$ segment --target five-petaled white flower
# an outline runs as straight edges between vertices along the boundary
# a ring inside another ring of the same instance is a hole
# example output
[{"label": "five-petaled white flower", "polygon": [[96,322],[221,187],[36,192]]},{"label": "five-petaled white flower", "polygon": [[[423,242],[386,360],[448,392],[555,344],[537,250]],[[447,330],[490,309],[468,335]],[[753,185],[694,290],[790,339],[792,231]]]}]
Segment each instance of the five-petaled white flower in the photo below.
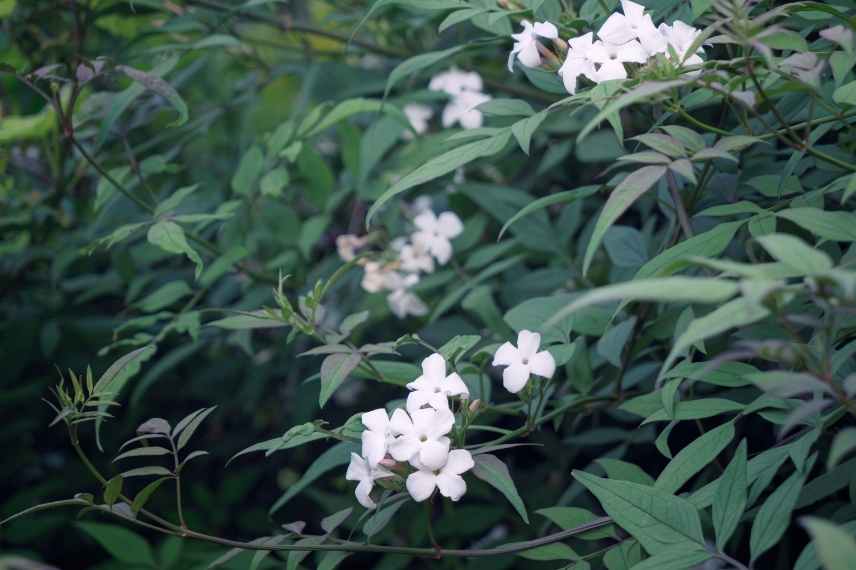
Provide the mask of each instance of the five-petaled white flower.
[{"label": "five-petaled white flower", "polygon": [[[429,106],[417,103],[412,103],[404,106],[403,111],[413,130],[417,134],[424,134],[428,129],[428,122],[434,113],[433,109]],[[407,130],[405,136],[412,137],[412,133]]]},{"label": "five-petaled white flower", "polygon": [[665,39],[666,43],[674,49],[681,61],[677,62],[687,66],[698,65],[702,64],[703,60],[699,54],[703,52],[703,48],[699,47],[696,53],[689,54],[689,51],[696,40],[702,32],[692,26],[678,20],[669,26],[664,23],[659,26],[659,30]]},{"label": "five-petaled white flower", "polygon": [[468,129],[478,128],[482,126],[483,122],[483,113],[475,107],[492,99],[489,95],[479,92],[465,91],[452,98],[443,111],[442,116],[442,125],[447,128],[459,123],[463,128]]},{"label": "five-petaled white flower", "polygon": [[458,216],[451,212],[444,212],[438,217],[431,211],[427,211],[418,215],[414,220],[417,230],[412,236],[412,241],[419,244],[434,256],[441,265],[446,264],[452,256],[452,247],[450,240],[460,234],[463,230],[463,225]]},{"label": "five-petaled white flower", "polygon": [[400,246],[399,255],[399,260],[400,266],[403,271],[414,273],[422,272],[431,274],[434,270],[434,260],[429,251],[420,243],[406,243]]},{"label": "five-petaled white flower", "polygon": [[410,474],[406,481],[406,487],[414,501],[421,502],[431,496],[435,488],[439,489],[440,493],[453,501],[457,501],[466,493],[467,485],[461,475],[474,467],[474,462],[470,453],[462,449],[456,449],[449,452],[446,462],[440,469],[431,469],[425,466],[420,466],[417,471]]},{"label": "five-petaled white flower", "polygon": [[365,245],[367,241],[367,237],[359,237],[353,234],[344,234],[337,237],[336,241],[337,251],[341,259],[346,262],[352,261],[356,256],[356,252]]},{"label": "five-petaled white flower", "polygon": [[594,42],[588,54],[590,59],[598,65],[596,73],[597,81],[604,81],[616,79],[624,79],[628,76],[624,63],[645,63],[648,57],[645,51],[637,40],[632,40],[623,44],[618,45],[601,41]]},{"label": "five-petaled white flower", "polygon": [[390,424],[393,433],[397,436],[389,445],[389,454],[398,461],[417,461],[419,465],[431,469],[438,469],[445,464],[449,452],[450,440],[446,435],[451,431],[454,424],[454,415],[448,410],[439,411],[429,408],[418,409],[407,412],[401,408],[394,410]]},{"label": "five-petaled white flower", "polygon": [[565,61],[558,71],[563,81],[566,90],[571,94],[575,94],[577,85],[577,79],[581,74],[593,81],[598,81],[594,64],[589,55],[593,44],[593,34],[590,32],[581,36],[574,38],[568,40],[568,50]]},{"label": "five-petaled white flower", "polygon": [[553,377],[556,365],[553,356],[547,351],[538,351],[541,339],[540,334],[522,330],[518,335],[516,348],[509,342],[504,343],[496,352],[493,361],[493,366],[507,366],[503,372],[503,385],[510,393],[516,393],[522,390],[527,383],[531,374],[547,378]]},{"label": "five-petaled white flower", "polygon": [[483,86],[483,82],[480,75],[475,72],[464,72],[454,67],[433,77],[429,84],[429,89],[433,91],[441,91],[453,96],[457,96],[464,92],[478,92],[482,90]]},{"label": "five-petaled white flower", "polygon": [[404,318],[409,315],[420,316],[427,314],[428,308],[423,301],[408,289],[419,282],[419,275],[412,273],[404,275],[394,271],[391,271],[386,274],[385,285],[391,292],[386,298],[392,311],[398,318]]},{"label": "five-petaled white flower", "polygon": [[515,42],[508,58],[508,67],[509,71],[513,71],[513,66],[515,59],[519,60],[521,64],[527,67],[538,67],[541,63],[541,56],[539,52],[538,37],[549,39],[558,39],[558,31],[556,26],[548,22],[536,22],[534,25],[525,19],[521,23],[524,31],[511,35]]},{"label": "five-petaled white flower", "polygon": [[370,494],[373,488],[375,480],[392,476],[395,474],[380,466],[372,467],[367,461],[355,453],[351,453],[351,459],[346,474],[346,479],[350,481],[359,481],[354,494],[361,505],[368,509],[372,509],[377,505],[371,498]]},{"label": "five-petaled white flower", "polygon": [[361,433],[362,447],[362,455],[367,461],[370,466],[375,467],[386,456],[388,447],[393,437],[390,428],[390,419],[385,409],[380,408],[362,414],[361,420],[366,429]]},{"label": "five-petaled white flower", "polygon": [[369,293],[373,293],[381,291],[386,285],[388,280],[388,276],[390,272],[382,263],[374,261],[368,261],[363,265],[364,273],[361,283],[362,288]]},{"label": "five-petaled white flower", "polygon": [[629,0],[621,0],[623,14],[617,12],[612,14],[597,32],[598,38],[607,43],[615,45],[621,45],[631,41],[655,34],[657,30],[650,15],[645,14],[645,7]]},{"label": "five-petaled white flower", "polygon": [[413,391],[407,397],[407,409],[412,412],[427,405],[436,410],[449,410],[448,397],[457,396],[469,396],[469,391],[466,385],[457,373],[446,375],[446,362],[441,354],[435,353],[423,360],[421,364],[423,373],[413,381],[407,384],[407,388]]}]

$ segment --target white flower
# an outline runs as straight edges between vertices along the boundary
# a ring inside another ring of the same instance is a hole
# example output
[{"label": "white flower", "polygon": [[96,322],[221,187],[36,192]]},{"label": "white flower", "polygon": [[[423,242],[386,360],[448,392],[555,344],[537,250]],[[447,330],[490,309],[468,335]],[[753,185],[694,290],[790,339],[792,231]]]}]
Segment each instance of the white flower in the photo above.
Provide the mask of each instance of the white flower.
[{"label": "white flower", "polygon": [[424,359],[421,364],[423,374],[405,386],[412,391],[407,398],[407,409],[411,411],[420,409],[426,404],[437,410],[448,410],[448,397],[457,396],[464,396],[469,397],[469,391],[466,385],[457,373],[446,375],[446,362],[442,355],[435,353]]},{"label": "white flower", "polygon": [[651,16],[645,13],[645,7],[629,0],[621,0],[623,14],[615,13],[610,16],[597,33],[598,37],[605,42],[615,45],[621,45],[636,39],[640,40],[644,37],[650,35],[657,30],[653,23]]},{"label": "white flower", "polygon": [[503,385],[510,393],[516,393],[524,388],[531,374],[547,378],[553,377],[556,367],[554,357],[547,351],[538,351],[541,339],[540,334],[522,330],[518,335],[516,348],[509,342],[504,343],[496,352],[493,361],[493,366],[507,366],[503,372]]},{"label": "white flower", "polygon": [[837,25],[820,31],[819,33],[821,37],[829,41],[836,43],[841,46],[844,50],[849,52],[853,50],[854,46],[854,34],[852,30],[841,25]]},{"label": "white flower", "polygon": [[482,90],[483,84],[481,77],[477,72],[465,72],[453,67],[445,72],[439,74],[433,77],[429,84],[429,89],[435,91],[442,91],[452,96],[456,96],[466,91],[473,92],[478,92]]},{"label": "white flower", "polygon": [[676,20],[671,27],[664,23],[659,26],[659,30],[665,39],[668,45],[672,47],[679,57],[683,61],[683,65],[701,65],[703,61],[698,52],[704,53],[700,46],[697,53],[690,54],[689,51],[695,41],[702,32],[699,30],[681,21]]},{"label": "white flower", "polygon": [[368,412],[362,413],[361,420],[366,429],[361,433],[362,445],[362,455],[367,460],[369,465],[373,467],[377,465],[386,455],[389,444],[393,437],[390,428],[390,419],[385,409],[381,408]]},{"label": "white flower", "polygon": [[388,280],[389,271],[384,264],[374,261],[369,261],[364,264],[364,275],[361,284],[364,290],[370,293],[375,293],[384,289]]},{"label": "white flower", "polygon": [[400,319],[406,318],[408,315],[419,316],[425,316],[428,312],[428,307],[418,296],[404,289],[398,289],[388,295],[387,300],[391,310]]},{"label": "white flower", "polygon": [[361,238],[352,234],[344,234],[337,237],[336,242],[338,254],[343,261],[348,262],[352,261],[356,255],[356,251],[365,245],[366,241],[365,237]]},{"label": "white flower", "polygon": [[423,466],[430,469],[438,469],[444,465],[449,451],[450,441],[446,436],[451,430],[454,424],[454,415],[448,410],[436,410],[429,408],[424,408],[407,412],[402,409],[396,409],[391,418],[391,430],[397,437],[389,444],[389,454],[398,461],[408,461],[415,460],[419,466]]},{"label": "white flower", "polygon": [[480,128],[483,123],[483,113],[475,107],[490,100],[491,96],[480,92],[470,91],[465,91],[454,96],[444,109],[442,116],[442,123],[444,127],[452,127],[456,122],[466,129]]},{"label": "white flower", "polygon": [[[428,130],[428,122],[434,113],[432,108],[422,104],[412,103],[404,106],[403,111],[415,133],[422,134]],[[413,137],[411,131],[406,131],[405,136]]]},{"label": "white flower", "polygon": [[351,453],[351,460],[346,473],[346,479],[350,481],[359,481],[354,494],[361,505],[368,509],[373,509],[376,505],[370,496],[375,480],[393,476],[393,473],[380,466],[373,467],[364,459],[355,453]]},{"label": "white flower", "polygon": [[598,65],[596,76],[598,82],[615,79],[627,79],[627,74],[624,63],[645,63],[649,57],[638,41],[632,40],[621,45],[617,45],[601,41],[594,42],[589,52],[589,58]]},{"label": "white flower", "polygon": [[558,39],[558,31],[556,26],[548,22],[536,22],[534,25],[526,20],[521,21],[523,28],[523,32],[511,35],[515,41],[513,48],[509,54],[508,59],[508,67],[509,71],[513,71],[513,66],[515,58],[519,60],[521,64],[527,67],[538,67],[541,63],[541,57],[539,52],[538,37],[549,39]]},{"label": "white flower", "polygon": [[407,272],[416,273],[421,271],[426,273],[430,273],[434,271],[434,261],[429,251],[420,243],[406,243],[400,247],[399,256],[400,265],[401,269]]},{"label": "white flower", "polygon": [[590,32],[581,36],[567,40],[569,49],[565,61],[558,71],[563,81],[566,90],[571,94],[575,94],[577,83],[577,79],[580,75],[584,75],[593,81],[597,80],[594,63],[589,56],[593,43],[593,34]]},{"label": "white flower", "polygon": [[444,212],[438,217],[431,211],[425,211],[413,219],[418,231],[413,234],[412,241],[419,244],[434,256],[441,265],[447,264],[452,254],[452,246],[450,240],[460,234],[463,230],[463,225],[458,216],[451,212]]},{"label": "white flower", "polygon": [[407,490],[415,501],[420,502],[431,496],[435,488],[439,489],[440,493],[454,501],[458,501],[465,493],[467,489],[466,483],[461,475],[474,467],[474,462],[470,453],[462,449],[456,449],[449,452],[447,461],[438,471],[423,467],[409,475],[406,481]]},{"label": "white flower", "polygon": [[418,275],[412,273],[404,275],[394,271],[391,271],[386,274],[385,287],[392,291],[386,298],[392,311],[398,318],[404,318],[408,315],[421,316],[427,314],[428,308],[419,297],[407,290],[419,281]]}]

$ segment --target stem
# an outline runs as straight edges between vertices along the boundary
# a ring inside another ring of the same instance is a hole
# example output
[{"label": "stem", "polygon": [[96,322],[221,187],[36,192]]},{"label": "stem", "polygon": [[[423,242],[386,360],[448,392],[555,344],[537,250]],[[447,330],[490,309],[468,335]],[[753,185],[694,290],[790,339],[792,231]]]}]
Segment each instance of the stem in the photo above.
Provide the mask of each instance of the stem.
[{"label": "stem", "polygon": [[667,182],[677,216],[682,229],[686,238],[692,238],[694,235],[689,217],[681,196],[673,173],[670,170],[666,175]]},{"label": "stem", "polygon": [[188,529],[184,518],[183,511],[182,493],[179,458],[178,452],[173,437],[169,437],[170,444],[173,452],[176,489],[176,506],[179,523],[182,529]]},{"label": "stem", "polygon": [[436,556],[438,559],[442,557],[442,549],[439,545],[434,534],[433,527],[433,494],[425,504],[426,508],[427,531],[430,542],[436,551]]},{"label": "stem", "polygon": [[750,568],[737,560],[731,557],[726,554],[721,552],[718,552],[713,555],[717,558],[731,565],[736,569],[741,570],[750,570]]}]

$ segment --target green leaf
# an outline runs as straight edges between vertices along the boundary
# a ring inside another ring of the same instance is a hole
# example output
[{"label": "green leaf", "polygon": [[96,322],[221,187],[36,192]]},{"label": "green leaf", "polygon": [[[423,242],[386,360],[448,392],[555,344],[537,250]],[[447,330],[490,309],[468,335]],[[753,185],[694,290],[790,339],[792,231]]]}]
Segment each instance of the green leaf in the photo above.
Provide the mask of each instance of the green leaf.
[{"label": "green leaf", "polygon": [[126,478],[150,476],[173,476],[172,472],[164,467],[160,466],[148,466],[144,467],[127,470],[121,473],[122,477]]},{"label": "green leaf", "polygon": [[277,328],[286,326],[289,324],[282,321],[269,318],[267,311],[261,310],[251,314],[245,314],[228,317],[207,323],[207,326],[214,326],[229,330],[247,330],[265,328]]},{"label": "green leaf", "polygon": [[114,525],[90,522],[79,522],[74,525],[91,537],[119,562],[129,565],[141,565],[155,568],[156,564],[152,550],[146,540],[130,530]]},{"label": "green leaf", "polygon": [[[588,510],[576,507],[564,507],[556,506],[538,510],[535,512],[547,518],[563,530],[573,529],[601,518]],[[615,537],[615,531],[614,526],[610,525],[604,527],[592,530],[575,536],[575,538],[586,540],[598,540]]]},{"label": "green leaf", "polygon": [[569,560],[575,560],[579,559],[579,555],[568,545],[561,543],[552,543],[532,549],[518,552],[517,556],[530,560],[540,561]]},{"label": "green leaf", "polygon": [[121,494],[123,485],[123,479],[120,474],[108,480],[105,486],[103,496],[104,494],[104,502],[111,507],[114,504]]},{"label": "green leaf", "polygon": [[696,568],[703,567],[702,563],[711,558],[712,554],[699,545],[691,544],[673,546],[632,566],[632,570],[685,570],[689,568]]},{"label": "green leaf", "polygon": [[856,449],[856,428],[850,427],[842,430],[836,434],[832,442],[827,460],[827,469],[831,470],[849,453]]},{"label": "green leaf", "polygon": [[155,216],[161,216],[177,208],[183,201],[187,197],[198,189],[198,184],[194,184],[194,185],[178,189],[174,192],[165,200],[159,203],[155,211]]},{"label": "green leaf", "polygon": [[548,117],[548,111],[546,109],[534,115],[520,120],[514,123],[511,128],[512,132],[520,147],[527,155],[529,154],[531,139],[534,133],[541,124]]},{"label": "green leaf", "polygon": [[393,105],[386,105],[382,100],[358,98],[347,100],[340,103],[323,116],[321,120],[309,126],[301,125],[298,131],[298,135],[307,138],[314,136],[341,121],[357,114],[377,112],[383,112],[397,118],[405,125],[410,123],[399,108]]},{"label": "green leaf", "polygon": [[417,73],[439,62],[447,62],[452,56],[469,47],[465,44],[453,47],[448,49],[420,54],[407,59],[398,65],[390,72],[386,85],[384,93],[385,100],[392,88],[404,79]]},{"label": "green leaf", "polygon": [[604,468],[609,479],[627,481],[648,486],[652,486],[656,483],[653,478],[641,468],[633,464],[620,460],[608,458],[600,458],[594,461]]},{"label": "green leaf", "polygon": [[745,407],[743,404],[731,400],[720,398],[706,398],[698,400],[681,401],[676,403],[673,417],[665,409],[661,409],[648,416],[643,423],[649,423],[658,421],[681,420],[689,420],[702,419],[726,413],[742,411]]},{"label": "green leaf", "polygon": [[692,477],[712,462],[716,457],[732,440],[735,434],[734,423],[730,421],[706,433],[685,447],[675,456],[661,473],[657,479],[655,487],[666,492],[676,492]]},{"label": "green leaf", "polygon": [[495,456],[490,454],[480,454],[474,457],[475,466],[472,472],[478,478],[486,482],[498,490],[505,496],[525,522],[529,524],[527,512],[522,500],[518,493],[513,480],[505,463]]},{"label": "green leaf", "polygon": [[656,165],[658,166],[645,166],[627,176],[611,193],[597,221],[586,250],[583,266],[583,272],[587,273],[593,257],[601,242],[605,233],[620,216],[640,197],[654,186],[666,172],[667,167]]},{"label": "green leaf", "polygon": [[329,355],[323,360],[321,368],[321,389],[319,395],[319,405],[322,409],[332,395],[362,360],[362,355],[358,352],[351,352],[347,354],[338,353]]},{"label": "green leaf", "polygon": [[236,194],[243,195],[251,195],[255,189],[256,183],[261,175],[264,164],[264,155],[260,146],[254,145],[247,150],[242,157],[238,167],[231,181],[231,187]]},{"label": "green leaf", "polygon": [[586,307],[596,304],[618,301],[628,302],[635,301],[720,303],[735,295],[739,288],[736,283],[721,279],[685,277],[667,277],[658,279],[642,279],[598,288],[585,293],[550,317],[544,326],[549,327],[572,314]]},{"label": "green leaf", "polygon": [[840,526],[816,517],[803,517],[800,522],[808,531],[816,548],[817,555],[826,570],[850,570],[856,557],[856,541],[851,533]]},{"label": "green leaf", "polygon": [[596,115],[587,124],[581,131],[577,138],[578,143],[588,136],[600,123],[611,115],[630,105],[643,101],[649,101],[656,95],[680,87],[691,82],[688,80],[673,80],[662,82],[647,82],[640,85],[631,91],[620,96],[607,105]]},{"label": "green leaf", "polygon": [[363,526],[363,532],[367,537],[371,537],[375,535],[385,528],[393,518],[398,511],[408,502],[404,500],[399,500],[395,502],[388,501],[386,505],[382,503],[370,517],[366,521]]},{"label": "green leaf", "polygon": [[456,335],[437,350],[448,362],[458,362],[463,356],[467,352],[475,346],[482,338],[478,335]]},{"label": "green leaf", "polygon": [[261,180],[260,185],[261,191],[263,195],[274,197],[280,197],[285,187],[287,187],[290,181],[290,176],[287,169],[283,167],[278,167],[268,172]]},{"label": "green leaf", "polygon": [[758,511],[751,527],[750,544],[751,560],[753,564],[765,552],[779,541],[790,524],[791,515],[796,504],[806,477],[806,473],[796,471],[769,495]]},{"label": "green leaf", "polygon": [[534,212],[556,204],[563,204],[571,203],[577,200],[591,196],[598,192],[601,186],[587,186],[568,191],[560,192],[553,194],[534,200],[518,211],[503,225],[497,237],[498,242],[510,226],[522,218]]},{"label": "green leaf", "polygon": [[809,231],[821,238],[836,241],[856,241],[856,215],[849,212],[837,211],[833,212],[807,207],[801,208],[790,208],[777,213],[778,216],[789,220]]},{"label": "green leaf", "polygon": [[177,450],[179,451],[185,447],[197,429],[205,419],[209,415],[215,410],[217,406],[213,406],[202,410],[195,415],[191,421],[190,421],[183,427],[179,423],[173,431],[173,438],[178,433],[178,439],[176,445]]},{"label": "green leaf", "polygon": [[757,240],[772,257],[807,275],[811,275],[828,271],[833,267],[832,260],[823,252],[807,244],[798,238],[785,234],[769,234],[761,237]]},{"label": "green leaf", "polygon": [[580,471],[574,470],[572,475],[597,497],[605,511],[614,521],[637,539],[648,553],[654,555],[676,546],[692,547],[694,545],[705,545],[698,513],[689,501],[651,487],[624,481],[616,481],[605,479]]},{"label": "green leaf", "polygon": [[[95,384],[93,392],[103,400],[110,401],[115,400],[127,382],[138,373],[143,362],[147,361],[156,351],[156,346],[149,345],[133,351],[119,358],[103,373]],[[95,425],[96,439],[99,450],[103,451],[100,439],[100,428],[105,416],[99,415],[96,419]],[[99,405],[98,412],[106,411],[108,404]]]},{"label": "green leaf", "polygon": [[203,263],[202,259],[199,255],[189,244],[186,239],[184,231],[179,225],[174,222],[166,220],[163,220],[150,227],[147,236],[148,241],[152,244],[157,246],[168,252],[178,254],[184,254],[196,265],[195,276],[197,279],[203,270]]},{"label": "green leaf", "polygon": [[676,358],[692,345],[726,331],[731,328],[744,326],[755,322],[769,315],[769,310],[748,298],[737,298],[702,317],[694,319],[683,334],[677,340],[661,369],[660,376],[670,369]]},{"label": "green leaf", "polygon": [[123,453],[116,457],[113,461],[115,462],[123,459],[137,457],[143,457],[162,456],[172,453],[165,448],[157,446],[146,446],[133,449]]},{"label": "green leaf", "polygon": [[852,81],[838,88],[837,88],[833,94],[833,99],[836,103],[856,106],[856,81]]},{"label": "green leaf", "polygon": [[503,129],[496,135],[458,147],[433,158],[402,178],[380,196],[370,208],[366,218],[366,225],[369,226],[372,220],[383,205],[394,197],[409,189],[454,171],[460,167],[479,158],[495,155],[504,149],[512,135],[510,129]]},{"label": "green leaf", "polygon": [[681,142],[671,136],[658,133],[647,133],[632,138],[655,150],[673,158],[682,158],[686,157],[686,150]]},{"label": "green leaf", "polygon": [[719,480],[713,502],[712,517],[716,535],[716,544],[720,551],[724,551],[727,543],[739,524],[747,503],[748,485],[747,446],[745,438],[739,445],[733,458],[723,473]]},{"label": "green leaf", "polygon": [[351,442],[341,442],[322,453],[303,474],[299,481],[290,486],[286,491],[274,504],[270,510],[271,514],[275,513],[304,489],[327,472],[349,462],[351,452],[359,452],[359,445]]},{"label": "green leaf", "polygon": [[193,290],[183,281],[173,281],[164,285],[135,304],[143,311],[150,313],[159,311],[171,305],[177,301],[191,294]]},{"label": "green leaf", "polygon": [[180,126],[186,123],[189,117],[188,107],[178,92],[167,82],[155,73],[144,72],[125,65],[117,65],[116,70],[120,71],[147,89],[166,99],[174,108],[178,112],[179,118],[169,126]]},{"label": "green leaf", "polygon": [[164,477],[148,483],[134,498],[131,508],[133,513],[137,514],[145,505],[157,489],[166,481],[172,479],[169,477]]}]

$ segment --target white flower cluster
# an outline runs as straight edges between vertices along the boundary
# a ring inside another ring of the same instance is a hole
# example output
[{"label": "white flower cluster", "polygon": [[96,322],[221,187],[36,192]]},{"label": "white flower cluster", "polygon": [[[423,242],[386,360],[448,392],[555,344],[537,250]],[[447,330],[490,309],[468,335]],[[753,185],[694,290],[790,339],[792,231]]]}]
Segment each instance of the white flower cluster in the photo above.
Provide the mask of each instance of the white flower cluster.
[{"label": "white flower cluster", "polygon": [[376,480],[395,476],[394,471],[408,470],[405,485],[412,498],[418,502],[429,498],[437,488],[442,496],[458,501],[468,489],[461,475],[475,466],[471,455],[466,449],[451,449],[451,441],[448,436],[455,426],[455,417],[448,398],[460,399],[464,408],[470,392],[458,373],[446,374],[446,362],[442,355],[435,353],[422,361],[422,375],[406,385],[410,391],[404,409],[398,408],[389,416],[385,408],[381,408],[362,414],[363,431],[361,455],[352,453],[345,479],[358,482],[355,493],[360,504],[370,509],[376,506],[370,495]]},{"label": "white flower cluster", "polygon": [[442,125],[447,128],[459,123],[464,129],[481,128],[483,121],[482,113],[475,107],[490,100],[491,96],[483,92],[483,82],[481,76],[475,72],[465,72],[456,68],[452,68],[433,77],[429,84],[429,90],[445,92],[451,97],[442,114]]},{"label": "white flower cluster", "polygon": [[[398,407],[390,416],[383,407],[361,415],[363,425],[361,454],[352,453],[345,479],[358,482],[355,493],[360,504],[370,509],[377,506],[370,496],[376,480],[407,474],[405,484],[407,490],[415,501],[420,502],[430,497],[436,491],[456,502],[466,493],[467,486],[461,475],[475,466],[471,455],[466,449],[452,449],[449,435],[455,426],[455,415],[449,399],[459,399],[462,412],[466,407],[470,394],[466,385],[457,373],[446,374],[446,362],[441,354],[435,353],[421,361],[422,375],[405,386],[410,390],[404,409]],[[538,333],[523,330],[519,333],[516,347],[509,342],[502,344],[494,354],[493,365],[506,367],[503,373],[503,386],[512,393],[518,393],[526,386],[531,375],[552,378],[556,367],[553,356],[547,351],[539,351],[541,338]]]},{"label": "white flower cluster", "polygon": [[671,61],[677,54],[678,60],[672,62],[679,65],[697,65],[703,62],[700,53],[704,53],[701,47],[694,53],[688,53],[701,31],[681,21],[676,21],[670,26],[662,22],[658,28],[643,6],[629,0],[621,0],[623,13],[613,13],[598,31],[596,41],[592,32],[568,40],[567,46],[562,45],[556,27],[549,22],[531,23],[523,20],[523,32],[511,35],[515,41],[508,63],[511,70],[515,59],[526,67],[536,67],[542,64],[542,51],[547,51],[539,43],[538,38],[549,39],[567,49],[565,60],[558,70],[567,91],[572,94],[576,93],[578,77],[583,76],[595,83],[628,77],[625,63],[645,64],[651,58],[661,54]]},{"label": "white flower cluster", "polygon": [[[421,273],[428,274],[435,270],[435,262],[444,265],[450,260],[453,252],[451,241],[463,231],[463,224],[454,212],[444,212],[437,216],[430,208],[420,212],[414,219],[415,230],[408,239],[402,238],[394,241],[392,245],[393,259],[360,260],[364,270],[362,288],[369,293],[388,291],[387,300],[391,310],[400,319],[409,315],[420,316],[427,314],[428,308],[422,300],[412,292],[411,288],[419,282]],[[367,236],[359,237],[349,234],[337,237],[337,247],[340,257],[346,262],[355,259],[356,251],[368,244]]]}]

